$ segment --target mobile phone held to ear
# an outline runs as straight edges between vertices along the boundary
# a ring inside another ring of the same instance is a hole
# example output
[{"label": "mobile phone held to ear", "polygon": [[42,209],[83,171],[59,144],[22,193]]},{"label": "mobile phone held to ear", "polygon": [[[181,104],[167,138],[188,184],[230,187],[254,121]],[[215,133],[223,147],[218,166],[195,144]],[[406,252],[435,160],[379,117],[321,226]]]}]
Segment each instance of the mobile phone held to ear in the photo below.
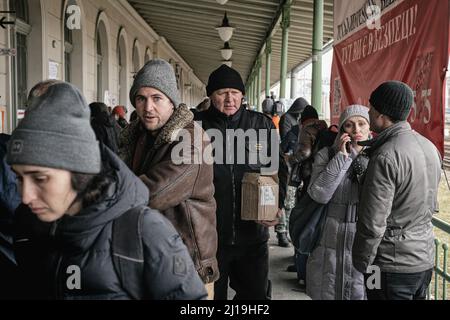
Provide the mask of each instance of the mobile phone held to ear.
[{"label": "mobile phone held to ear", "polygon": [[351,153],[350,144],[352,143],[350,142],[351,141],[347,142],[346,141],[345,146],[347,153]]}]

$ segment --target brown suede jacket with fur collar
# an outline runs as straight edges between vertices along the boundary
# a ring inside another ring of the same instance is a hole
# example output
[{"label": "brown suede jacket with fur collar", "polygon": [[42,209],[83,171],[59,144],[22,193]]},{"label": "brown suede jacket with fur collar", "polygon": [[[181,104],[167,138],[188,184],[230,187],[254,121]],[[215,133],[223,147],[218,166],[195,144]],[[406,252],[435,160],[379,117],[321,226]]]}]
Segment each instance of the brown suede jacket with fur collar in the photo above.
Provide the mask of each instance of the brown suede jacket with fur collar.
[{"label": "brown suede jacket with fur collar", "polygon": [[[219,274],[216,257],[217,245],[216,216],[216,203],[214,198],[213,167],[210,160],[205,163],[203,156],[210,142],[202,128],[193,121],[193,115],[185,105],[181,104],[172,115],[157,135],[153,146],[144,151],[142,157],[143,161],[135,172],[147,186],[150,192],[149,207],[159,210],[170,220],[181,236],[189,251],[200,276],[205,284],[218,280]],[[122,131],[119,141],[119,153],[123,161],[131,168],[138,140],[142,135],[149,134],[142,126],[138,118]]]}]

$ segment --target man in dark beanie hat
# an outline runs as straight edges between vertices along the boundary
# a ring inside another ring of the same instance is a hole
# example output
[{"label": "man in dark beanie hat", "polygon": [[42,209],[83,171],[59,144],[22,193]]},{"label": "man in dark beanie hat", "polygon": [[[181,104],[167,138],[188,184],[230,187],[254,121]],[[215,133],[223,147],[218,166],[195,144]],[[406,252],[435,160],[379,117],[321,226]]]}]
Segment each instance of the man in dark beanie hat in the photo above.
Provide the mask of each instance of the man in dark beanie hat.
[{"label": "man in dark beanie hat", "polygon": [[388,81],[383,83],[375,90],[371,94],[369,101],[374,108],[381,114],[388,116],[393,122],[406,120],[410,112],[413,102],[413,93],[410,87],[404,83],[399,81]]},{"label": "man in dark beanie hat", "polygon": [[245,87],[243,83],[242,79],[240,75],[237,71],[230,67],[224,64],[223,63],[220,67],[210,74],[207,87],[206,88],[207,92],[207,96],[211,96],[213,92],[219,89],[226,88],[231,88],[239,90],[245,96]]},{"label": "man in dark beanie hat", "polygon": [[[119,153],[123,160],[146,185],[150,192],[148,205],[152,208],[160,210],[173,224],[180,234],[190,253],[199,274],[206,285],[210,299],[213,294],[213,283],[219,275],[216,257],[217,239],[213,177],[213,165],[203,160],[203,150],[208,150],[209,140],[200,126],[193,121],[193,114],[185,104],[180,104],[180,96],[173,67],[167,62],[159,58],[147,62],[137,74],[130,92],[130,99],[138,114],[138,118],[131,122],[122,132],[119,139]],[[172,154],[179,155],[176,150],[183,150],[182,159],[175,159]],[[201,141],[196,141],[194,137],[201,137]]]},{"label": "man in dark beanie hat", "polygon": [[314,107],[310,105],[307,105],[303,110],[301,113],[301,119],[300,119],[303,126],[307,121],[308,121],[312,119],[319,119],[318,113]]},{"label": "man in dark beanie hat", "polygon": [[[267,132],[265,140],[259,139],[245,142],[245,147],[240,145],[234,145],[234,150],[228,150],[224,144],[216,147],[223,147],[223,153],[216,152],[216,158],[219,153],[223,155],[223,159],[214,159],[214,173],[215,197],[217,204],[217,226],[219,241],[217,258],[219,263],[220,277],[215,284],[215,300],[227,300],[228,280],[236,293],[235,299],[254,299],[261,300],[270,298],[271,294],[268,272],[269,264],[267,242],[269,238],[268,227],[275,225],[279,221],[245,221],[241,219],[242,180],[246,172],[260,172],[261,168],[268,167],[277,170],[279,166],[271,164],[278,162],[283,165],[278,153],[278,141],[275,146],[271,144],[271,134],[278,139],[275,127],[271,120],[261,113],[248,110],[242,105],[245,88],[240,75],[235,69],[222,65],[212,72],[208,79],[207,93],[211,100],[211,107],[203,112],[196,113],[195,117],[202,125],[205,130],[213,129],[221,132],[224,142],[235,138],[227,139],[231,132],[235,135],[240,132],[251,133],[251,130],[256,130],[256,136],[260,137],[262,129]],[[263,145],[263,154],[269,155],[271,160],[270,164],[250,163],[250,152],[257,150]],[[280,204],[284,203],[284,190],[280,185]],[[280,167],[280,181],[286,180],[282,173],[286,175],[286,171]],[[239,163],[238,153],[245,156],[245,164]]]},{"label": "man in dark beanie hat", "polygon": [[[371,105],[369,113],[372,130],[378,133],[377,137],[364,144],[370,147],[370,160],[366,174],[359,203],[357,229],[353,246],[353,264],[358,271],[366,274],[366,289],[368,299],[410,300],[425,299],[434,264],[434,241],[432,216],[437,210],[437,195],[441,172],[441,159],[437,148],[427,139],[412,129],[406,120],[413,102],[413,92],[406,84],[398,81],[387,81],[373,91],[369,100]],[[378,272],[375,276],[380,280],[380,287],[367,286],[373,276],[373,271]]]}]

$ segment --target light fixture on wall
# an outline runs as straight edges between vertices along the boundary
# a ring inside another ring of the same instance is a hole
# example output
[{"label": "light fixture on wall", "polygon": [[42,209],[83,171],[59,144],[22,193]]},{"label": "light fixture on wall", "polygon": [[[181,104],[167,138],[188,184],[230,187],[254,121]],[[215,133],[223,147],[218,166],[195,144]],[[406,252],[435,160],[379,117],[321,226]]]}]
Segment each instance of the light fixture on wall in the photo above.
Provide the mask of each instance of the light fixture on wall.
[{"label": "light fixture on wall", "polygon": [[232,56],[233,51],[231,47],[229,46],[229,42],[225,42],[224,47],[221,49],[220,50],[222,57],[225,60],[230,60]]},{"label": "light fixture on wall", "polygon": [[222,64],[226,65],[231,68],[232,66],[232,61],[230,60],[225,60],[227,61],[222,61]]},{"label": "light fixture on wall", "polygon": [[216,0],[219,4],[223,5],[229,0]]},{"label": "light fixture on wall", "polygon": [[219,35],[222,41],[225,42],[229,41],[231,39],[234,29],[234,28],[230,26],[228,20],[226,12],[225,11],[224,19],[223,17],[222,25],[216,28],[216,30],[218,30]]}]

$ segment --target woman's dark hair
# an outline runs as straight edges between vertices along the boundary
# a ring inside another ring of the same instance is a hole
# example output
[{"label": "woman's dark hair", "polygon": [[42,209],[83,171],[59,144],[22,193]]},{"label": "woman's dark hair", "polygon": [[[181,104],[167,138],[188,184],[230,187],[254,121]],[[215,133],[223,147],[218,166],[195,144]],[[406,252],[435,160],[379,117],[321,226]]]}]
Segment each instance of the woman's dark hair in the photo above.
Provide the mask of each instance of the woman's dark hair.
[{"label": "woman's dark hair", "polygon": [[77,194],[75,201],[81,201],[83,209],[99,201],[106,193],[108,188],[114,180],[111,168],[102,163],[102,171],[98,174],[88,174],[84,173],[72,172],[71,179],[71,183],[72,187]]}]

